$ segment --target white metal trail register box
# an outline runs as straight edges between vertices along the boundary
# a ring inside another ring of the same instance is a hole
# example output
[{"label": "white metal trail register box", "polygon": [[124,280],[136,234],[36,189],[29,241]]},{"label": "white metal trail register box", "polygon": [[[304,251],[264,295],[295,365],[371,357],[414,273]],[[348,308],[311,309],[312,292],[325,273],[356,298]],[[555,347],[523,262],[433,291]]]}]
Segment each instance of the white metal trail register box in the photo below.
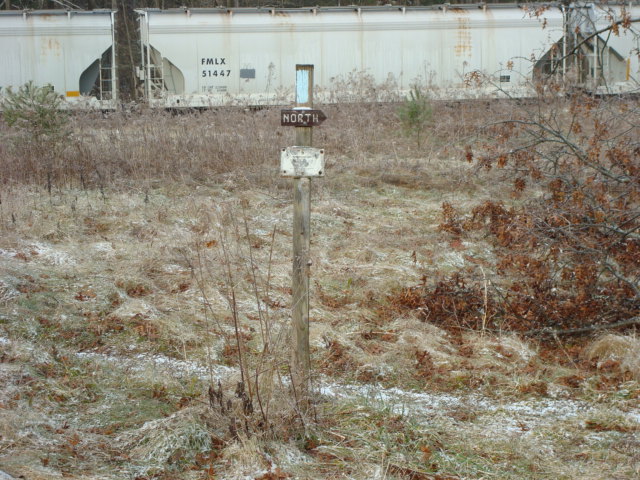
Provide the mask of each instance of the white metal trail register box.
[{"label": "white metal trail register box", "polygon": [[281,149],[281,163],[280,172],[282,177],[320,177],[324,176],[325,164],[324,149],[302,146],[292,146]]}]

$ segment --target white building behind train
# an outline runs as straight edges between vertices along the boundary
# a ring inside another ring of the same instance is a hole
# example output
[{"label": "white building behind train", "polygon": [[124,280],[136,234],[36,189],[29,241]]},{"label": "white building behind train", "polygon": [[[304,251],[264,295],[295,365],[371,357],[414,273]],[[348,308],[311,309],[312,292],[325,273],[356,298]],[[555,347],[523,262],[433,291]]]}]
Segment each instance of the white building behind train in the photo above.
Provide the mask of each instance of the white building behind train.
[{"label": "white building behind train", "polygon": [[10,87],[14,90],[31,81],[35,86],[49,86],[67,101],[67,105],[81,107],[114,108],[116,100],[114,41],[114,12],[106,10],[85,11],[48,10],[44,11],[0,11],[0,95]]}]

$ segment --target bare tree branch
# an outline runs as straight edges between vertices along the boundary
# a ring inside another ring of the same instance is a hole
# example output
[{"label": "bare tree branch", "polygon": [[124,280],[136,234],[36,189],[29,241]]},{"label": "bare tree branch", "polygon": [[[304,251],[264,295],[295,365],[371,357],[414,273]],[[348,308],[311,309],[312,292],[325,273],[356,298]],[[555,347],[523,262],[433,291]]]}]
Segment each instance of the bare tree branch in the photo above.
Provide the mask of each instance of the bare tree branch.
[{"label": "bare tree branch", "polygon": [[585,37],[578,43],[568,52],[564,55],[555,61],[557,62],[551,72],[551,74],[557,73],[557,69],[561,66],[563,60],[567,59],[575,55],[579,50],[582,46],[586,45],[589,41],[603,33],[610,31],[612,31],[614,27],[619,25],[636,23],[640,22],[640,16],[635,18],[624,18],[620,20],[613,22],[609,25],[593,32],[593,33]]}]

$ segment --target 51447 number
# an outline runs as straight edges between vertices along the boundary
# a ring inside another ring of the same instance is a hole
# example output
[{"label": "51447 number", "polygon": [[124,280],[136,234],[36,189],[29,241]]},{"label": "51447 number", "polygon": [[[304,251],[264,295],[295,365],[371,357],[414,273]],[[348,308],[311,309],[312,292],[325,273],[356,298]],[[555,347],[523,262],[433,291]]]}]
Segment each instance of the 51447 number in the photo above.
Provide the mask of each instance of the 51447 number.
[{"label": "51447 number", "polygon": [[230,76],[230,70],[202,70],[201,75],[201,77],[221,77]]}]

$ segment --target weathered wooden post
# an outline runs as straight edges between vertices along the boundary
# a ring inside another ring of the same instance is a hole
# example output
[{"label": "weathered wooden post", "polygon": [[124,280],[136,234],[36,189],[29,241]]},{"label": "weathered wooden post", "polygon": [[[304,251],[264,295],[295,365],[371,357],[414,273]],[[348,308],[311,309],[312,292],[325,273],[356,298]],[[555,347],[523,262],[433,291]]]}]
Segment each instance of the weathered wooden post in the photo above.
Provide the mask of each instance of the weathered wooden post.
[{"label": "weathered wooden post", "polygon": [[293,239],[292,306],[292,377],[297,396],[303,406],[308,400],[310,373],[309,328],[309,280],[311,263],[309,254],[310,246],[310,199],[311,177],[324,176],[324,150],[312,148],[312,127],[321,123],[326,118],[321,111],[313,110],[313,65],[296,65],[296,106],[293,110],[281,110],[281,125],[296,126],[296,146],[282,149],[281,158],[281,176],[293,177],[294,196]]},{"label": "weathered wooden post", "polygon": [[[309,327],[309,279],[311,262],[309,257],[310,243],[310,197],[311,179],[307,177],[294,177],[293,252],[292,294],[293,351],[292,356],[294,375],[294,384],[304,405],[308,394],[308,389],[310,370]],[[312,108],[313,82],[313,65],[296,65],[296,108]],[[296,145],[312,147],[312,126],[296,126]]]}]

